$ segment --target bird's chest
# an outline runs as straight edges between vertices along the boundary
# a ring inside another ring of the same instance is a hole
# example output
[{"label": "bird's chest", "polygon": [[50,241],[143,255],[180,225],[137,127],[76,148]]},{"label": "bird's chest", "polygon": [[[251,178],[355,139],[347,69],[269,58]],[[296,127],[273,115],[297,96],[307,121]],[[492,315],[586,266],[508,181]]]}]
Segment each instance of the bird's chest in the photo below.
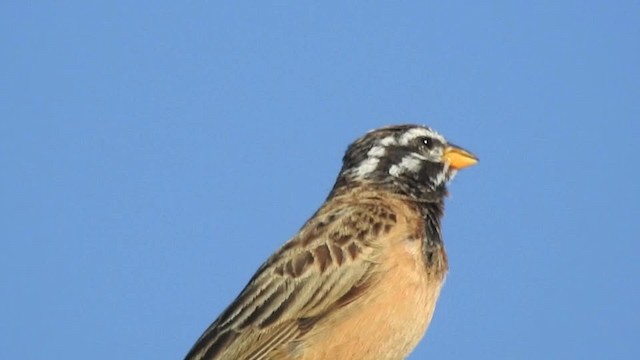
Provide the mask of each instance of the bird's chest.
[{"label": "bird's chest", "polygon": [[432,317],[443,280],[444,274],[431,272],[426,268],[421,245],[418,240],[406,240],[406,243],[395,244],[384,252],[385,256],[381,263],[374,289],[361,299],[340,310],[341,314],[333,318],[327,326],[333,329],[325,336],[321,334],[313,344],[313,350],[306,353],[314,355],[302,359],[324,360],[333,359],[393,360],[406,358],[424,335]]}]

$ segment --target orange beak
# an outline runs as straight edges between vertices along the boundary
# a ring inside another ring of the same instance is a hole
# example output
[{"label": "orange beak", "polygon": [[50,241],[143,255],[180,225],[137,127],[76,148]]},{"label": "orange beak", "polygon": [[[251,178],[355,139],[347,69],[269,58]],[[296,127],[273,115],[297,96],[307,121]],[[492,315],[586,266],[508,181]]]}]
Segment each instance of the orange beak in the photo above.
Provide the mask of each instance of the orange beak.
[{"label": "orange beak", "polygon": [[445,161],[449,163],[450,167],[457,170],[471,166],[477,163],[478,159],[476,156],[460,147],[450,144],[445,148],[443,157]]}]

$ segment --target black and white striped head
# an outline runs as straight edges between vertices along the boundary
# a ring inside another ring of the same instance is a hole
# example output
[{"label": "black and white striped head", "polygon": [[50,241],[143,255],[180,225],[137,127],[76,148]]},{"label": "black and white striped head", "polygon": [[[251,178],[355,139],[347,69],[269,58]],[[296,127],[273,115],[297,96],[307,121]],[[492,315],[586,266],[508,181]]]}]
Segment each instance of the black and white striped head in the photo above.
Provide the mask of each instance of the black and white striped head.
[{"label": "black and white striped head", "polygon": [[422,197],[423,193],[446,192],[445,186],[454,176],[459,169],[475,164],[478,160],[473,154],[461,148],[448,143],[444,137],[428,127],[417,125],[396,125],[372,130],[351,144],[348,149],[343,159],[343,166],[336,185],[345,185],[346,183],[363,182],[397,187],[398,191],[414,196]]}]

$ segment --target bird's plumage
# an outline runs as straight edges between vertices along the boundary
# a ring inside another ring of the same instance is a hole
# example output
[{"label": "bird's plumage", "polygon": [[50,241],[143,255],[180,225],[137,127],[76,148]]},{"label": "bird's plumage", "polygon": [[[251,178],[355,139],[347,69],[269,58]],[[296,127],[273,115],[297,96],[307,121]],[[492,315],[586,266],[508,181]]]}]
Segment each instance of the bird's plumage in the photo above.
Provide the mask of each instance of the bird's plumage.
[{"label": "bird's plumage", "polygon": [[353,143],[346,152],[338,179],[325,203],[298,232],[263,264],[236,299],[201,336],[187,356],[187,360],[206,359],[245,360],[272,359],[295,360],[364,359],[401,359],[408,355],[423,335],[430,321],[447,268],[447,260],[440,234],[440,224],[447,181],[455,174],[455,167],[444,158],[447,147],[446,140],[429,128],[413,125],[401,125],[374,130]]}]

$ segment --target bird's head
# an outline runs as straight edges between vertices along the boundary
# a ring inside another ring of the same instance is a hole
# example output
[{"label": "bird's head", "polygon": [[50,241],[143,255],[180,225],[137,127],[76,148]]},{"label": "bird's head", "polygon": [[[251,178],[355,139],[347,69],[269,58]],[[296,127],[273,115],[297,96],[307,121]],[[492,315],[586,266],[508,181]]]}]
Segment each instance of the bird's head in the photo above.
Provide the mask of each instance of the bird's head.
[{"label": "bird's head", "polygon": [[446,194],[446,185],[454,176],[458,170],[475,164],[478,160],[473,154],[448,142],[444,137],[428,127],[417,125],[395,125],[372,130],[351,144],[347,150],[343,160],[343,166],[336,184],[336,188],[345,185],[363,183],[381,186],[414,197],[418,200],[428,200],[440,198]]}]

